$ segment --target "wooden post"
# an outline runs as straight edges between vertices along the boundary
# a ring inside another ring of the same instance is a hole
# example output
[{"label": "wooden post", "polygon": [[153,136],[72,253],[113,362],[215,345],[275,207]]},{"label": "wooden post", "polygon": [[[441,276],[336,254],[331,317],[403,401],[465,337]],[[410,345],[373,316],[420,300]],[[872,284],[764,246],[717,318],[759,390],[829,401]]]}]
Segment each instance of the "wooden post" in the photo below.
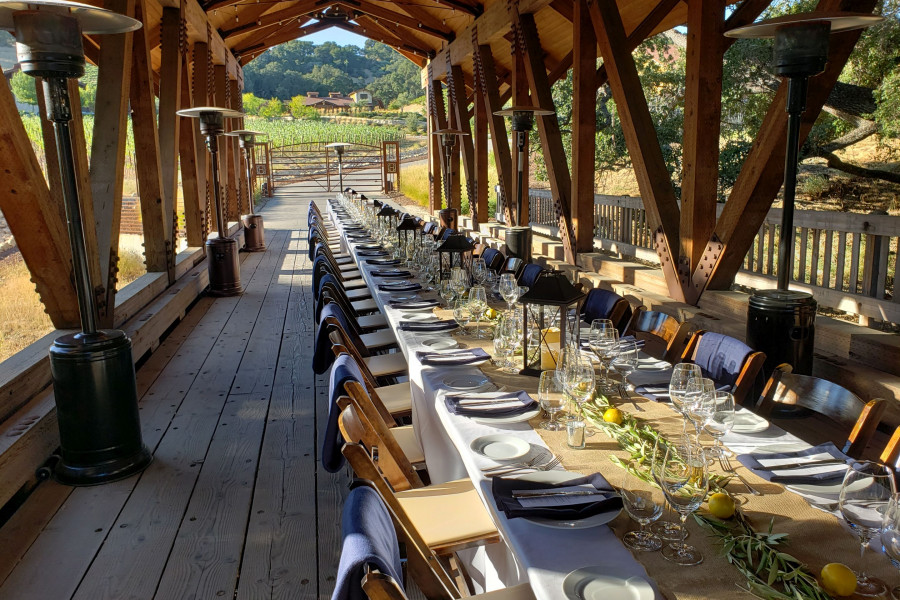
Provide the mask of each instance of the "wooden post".
[{"label": "wooden post", "polygon": [[441,208],[442,189],[441,182],[441,148],[438,138],[432,134],[439,129],[434,102],[434,88],[431,84],[430,74],[433,70],[430,64],[426,70],[428,77],[425,83],[427,106],[426,110],[427,116],[426,121],[427,145],[428,149],[429,209],[432,213]]},{"label": "wooden post", "polygon": [[[209,232],[217,227],[215,210],[211,210],[212,203],[211,172],[209,155],[205,150],[205,140],[199,129],[199,124],[195,123],[193,129],[195,133],[195,142],[198,170],[198,183],[201,196],[200,200],[204,216],[204,232],[203,237],[205,241]],[[193,49],[192,72],[192,107],[207,106],[211,104],[212,88],[212,66],[208,44],[204,42],[196,42]]]},{"label": "wooden post", "polygon": [[[521,214],[515,216],[517,225],[528,227],[530,222],[530,203],[529,199],[530,179],[530,134],[526,134],[524,141],[524,154],[522,184],[524,190],[518,191],[518,165],[519,155],[517,133],[513,132],[513,146],[511,153],[513,175],[511,179],[512,189],[510,201],[511,209],[515,208],[517,199],[521,192],[522,200]],[[529,84],[526,72],[524,50],[518,42],[518,36],[514,27],[514,36],[511,49],[513,65],[511,76],[512,104],[516,106],[533,106],[529,91]]]},{"label": "wooden post", "polygon": [[[496,85],[497,81],[493,58],[489,45],[474,45],[473,61],[475,65],[476,85],[476,94],[484,104],[491,136],[501,195],[505,201],[504,216],[507,226],[512,224],[511,202],[513,171],[507,131],[504,118],[493,113],[502,109],[503,103]],[[477,39],[477,31],[472,34]]]},{"label": "wooden post", "polygon": [[[429,84],[431,103],[430,109],[433,122],[432,127],[436,130],[447,129],[448,125],[445,112],[442,86],[440,80],[430,80]],[[440,181],[438,181],[440,192],[445,193],[444,179],[450,176],[446,171],[446,167],[442,145],[439,136],[434,136],[434,148],[437,150],[436,155],[436,161],[438,164],[437,172],[441,173]],[[442,209],[445,205],[440,201],[441,195],[437,195],[438,200],[437,205],[432,207],[432,211]],[[446,202],[447,207],[451,206],[449,197]]]},{"label": "wooden post", "polygon": [[[450,197],[448,200],[448,206],[457,210],[459,214],[461,211],[461,182],[460,159],[461,144],[457,135],[450,157],[450,170],[449,174],[450,188]],[[447,126],[451,129],[459,130],[461,126],[458,119],[455,105],[455,101],[450,84],[450,75],[448,72],[447,104],[446,108],[447,112]]]},{"label": "wooden post", "polygon": [[698,0],[688,3],[688,21],[683,149],[683,175],[681,195],[680,254],[683,261],[689,261],[689,268],[692,273],[697,267],[715,226],[717,197],[722,84],[724,0]]},{"label": "wooden post", "polygon": [[[180,120],[176,113],[181,107],[182,84],[181,13],[178,8],[163,7],[161,26],[160,81],[165,83],[159,87],[159,149],[163,198],[163,216],[174,216],[177,212],[178,168]],[[171,244],[167,251],[174,257],[177,233],[174,223],[167,228],[167,241]],[[168,272],[174,277],[174,268]],[[189,211],[185,205],[185,215]]]},{"label": "wooden post", "polygon": [[[237,214],[238,221],[243,214],[248,214],[250,205],[245,192],[246,184],[246,174],[244,157],[237,137],[231,136],[226,138],[232,147],[232,153],[235,176],[235,193],[237,208]],[[229,108],[243,113],[241,91],[237,79],[228,78]],[[232,129],[244,128],[243,118],[232,122]]]},{"label": "wooden post", "polygon": [[[219,139],[220,179],[222,190],[222,199],[227,229],[227,222],[239,219],[236,194],[236,182],[233,155],[233,147],[230,138],[223,136]],[[215,64],[214,69],[214,89],[215,105],[220,107],[229,108],[228,78],[225,65]]]},{"label": "wooden post", "polygon": [[[0,171],[0,208],[14,237],[47,313],[56,328],[72,328],[81,326],[72,273],[73,269],[61,199],[51,194],[18,112],[13,95],[8,85],[0,85],[0,153],[4,157]],[[58,170],[48,153],[48,171]]]},{"label": "wooden post", "polygon": [[[191,118],[180,119],[180,134],[178,138],[182,191],[185,213],[185,224],[188,247],[201,247],[206,239],[206,169],[200,170],[199,165],[204,164],[197,155],[203,149],[198,147],[199,127],[198,120]],[[183,91],[180,108],[191,108],[190,64],[183,64],[181,71]],[[186,55],[182,55],[181,60],[186,61]]]},{"label": "wooden post", "polygon": [[[147,272],[168,272],[170,282],[174,282],[174,257],[171,234],[173,222],[172,214],[164,211],[163,187],[160,161],[158,131],[156,125],[156,109],[153,91],[153,76],[145,25],[134,33],[132,80],[130,97],[133,116],[132,125],[134,131],[136,166],[139,188]],[[136,0],[136,14],[144,16],[144,0]]]},{"label": "wooden post", "polygon": [[478,221],[473,223],[473,228],[478,230],[479,223],[487,223],[491,215],[488,214],[488,196],[490,192],[488,188],[488,115],[480,90],[476,89],[473,95],[474,117],[473,148],[474,152],[475,202],[478,210],[473,210],[473,221],[476,214]]},{"label": "wooden post", "polygon": [[[104,327],[112,326],[115,291],[117,286],[117,270],[123,186],[130,79],[129,73],[132,66],[133,33],[109,36],[104,39],[100,51],[94,122],[94,131],[102,134],[93,136],[90,163],[91,194],[93,202],[93,221],[97,242],[99,278],[93,281],[105,287],[105,298],[98,302],[100,325]],[[135,0],[104,3],[105,8],[131,16],[135,15]],[[84,213],[85,222],[91,222]]]},{"label": "wooden post", "polygon": [[573,20],[573,67],[572,162],[572,212],[577,252],[592,252],[594,233],[594,185],[596,142],[596,108],[597,78],[596,74],[597,44],[587,7],[587,0],[575,0]]},{"label": "wooden post", "polygon": [[467,134],[459,137],[458,144],[461,151],[464,167],[466,171],[466,191],[470,204],[470,208],[473,219],[474,228],[477,229],[478,220],[486,218],[478,212],[476,193],[475,190],[477,186],[477,175],[475,169],[475,161],[473,140],[468,113],[468,104],[465,91],[465,81],[462,69],[459,65],[453,65],[450,69],[449,88],[450,94],[454,99],[452,104],[456,118],[457,128]]}]

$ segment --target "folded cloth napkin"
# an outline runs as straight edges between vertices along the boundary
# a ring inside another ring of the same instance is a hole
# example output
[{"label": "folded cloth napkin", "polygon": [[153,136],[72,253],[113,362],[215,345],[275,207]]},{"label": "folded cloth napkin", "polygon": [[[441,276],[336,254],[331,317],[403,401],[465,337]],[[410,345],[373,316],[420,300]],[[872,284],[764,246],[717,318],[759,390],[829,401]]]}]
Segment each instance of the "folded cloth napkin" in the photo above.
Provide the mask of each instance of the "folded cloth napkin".
[{"label": "folded cloth napkin", "polygon": [[639,349],[643,347],[645,343],[645,340],[639,340],[632,336],[624,336],[618,340],[617,347],[629,342],[634,342],[637,349]]},{"label": "folded cloth napkin", "polygon": [[785,484],[812,484],[842,479],[848,469],[848,465],[834,464],[829,464],[783,470],[768,470],[777,466],[796,465],[808,462],[834,458],[846,461],[852,460],[844,454],[830,441],[807,449],[799,451],[776,453],[755,453],[741,454],[737,456],[738,461],[759,476],[769,481]]},{"label": "folded cloth napkin", "polygon": [[648,399],[657,402],[670,402],[671,398],[669,392],[669,381],[663,381],[665,382],[650,383],[638,386],[635,387],[635,393]]},{"label": "folded cloth napkin", "polygon": [[412,310],[415,309],[421,309],[432,308],[440,305],[439,301],[435,299],[428,299],[426,300],[404,301],[395,300],[388,303],[392,308]]},{"label": "folded cloth napkin", "polygon": [[359,245],[360,250],[381,250],[384,248],[380,244],[374,243],[364,243]]},{"label": "folded cloth napkin", "polygon": [[406,270],[388,269],[373,269],[372,272],[373,276],[392,278],[409,277],[413,276],[411,272]]},{"label": "folded cloth napkin", "polygon": [[378,257],[387,256],[390,254],[386,251],[380,250],[369,250],[364,249],[356,251],[359,256],[372,257]]},{"label": "folded cloth napkin", "polygon": [[416,356],[423,365],[430,366],[438,366],[442,365],[449,366],[466,365],[484,361],[490,358],[490,355],[481,348],[471,348],[473,349],[453,350],[441,352],[433,351],[417,351]]},{"label": "folded cloth napkin", "polygon": [[506,417],[519,415],[537,409],[539,404],[524,391],[513,392],[453,393],[445,396],[445,405],[451,414],[470,417]]},{"label": "folded cloth napkin", "polygon": [[400,259],[382,258],[374,258],[372,259],[368,259],[365,261],[367,264],[387,266],[397,265],[401,263]]},{"label": "folded cloth napkin", "polygon": [[[507,477],[495,477],[492,483],[492,493],[497,506],[506,514],[507,518],[528,517],[537,517],[564,520],[578,520],[609,511],[619,511],[622,507],[622,500],[615,490],[598,472],[562,483],[549,485],[545,483],[528,481]],[[514,498],[512,492],[568,489],[574,487],[581,491],[594,491],[603,495],[550,497],[528,499]]]},{"label": "folded cloth napkin", "polygon": [[395,292],[406,291],[414,291],[422,289],[421,283],[405,283],[397,282],[395,283],[390,283],[378,284],[377,288],[381,291]]},{"label": "folded cloth napkin", "polygon": [[401,321],[399,325],[400,329],[406,331],[431,332],[449,331],[458,328],[459,324],[453,319],[444,320],[429,322]]},{"label": "folded cloth napkin", "polygon": [[357,232],[349,232],[346,234],[349,239],[365,239],[372,240],[371,236],[367,233],[361,232],[355,233]]}]

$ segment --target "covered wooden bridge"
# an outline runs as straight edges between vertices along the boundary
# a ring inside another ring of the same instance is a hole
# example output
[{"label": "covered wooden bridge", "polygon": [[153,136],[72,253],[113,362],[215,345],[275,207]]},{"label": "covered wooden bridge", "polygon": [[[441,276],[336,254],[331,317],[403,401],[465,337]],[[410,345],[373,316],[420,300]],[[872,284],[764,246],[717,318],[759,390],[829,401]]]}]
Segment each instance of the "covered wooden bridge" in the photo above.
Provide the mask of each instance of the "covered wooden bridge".
[{"label": "covered wooden bridge", "polygon": [[[723,53],[733,41],[722,32],[755,21],[770,0],[745,0],[732,6],[718,0],[435,0],[427,3],[374,0],[172,0],[108,0],[102,7],[137,18],[144,26],[132,33],[83,37],[86,58],[99,67],[94,128],[88,153],[79,110],[74,106],[74,146],[89,268],[102,326],[122,328],[133,338],[144,440],[157,458],[143,475],[99,487],[75,489],[37,479],[36,472],[59,445],[47,349],[54,336],[79,326],[79,312],[58,174],[52,166],[44,173],[21,121],[9,86],[0,86],[0,206],[56,331],[0,365],[0,598],[327,598],[331,594],[339,541],[338,511],[348,478],[324,473],[318,455],[325,416],[327,380],[311,376],[312,300],[310,261],[306,258],[306,206],[312,198],[283,187],[266,206],[267,251],[241,255],[242,296],[216,299],[204,295],[209,276],[202,245],[217,228],[209,157],[196,120],[179,117],[175,111],[200,105],[241,109],[242,67],[272,46],[330,27],[342,28],[389,45],[421,67],[428,100],[429,132],[455,128],[465,132],[445,167],[437,138],[430,135],[431,209],[458,207],[463,193],[471,200],[470,230],[503,237],[488,221],[488,152],[496,158],[501,196],[516,198],[516,164],[506,120],[494,114],[508,104],[553,108],[551,85],[571,71],[573,79],[572,158],[569,166],[556,114],[536,117],[559,236],[554,264],[576,266],[589,276],[600,260],[594,252],[595,103],[598,87],[608,84],[615,99],[665,283],[659,291],[685,310],[698,304],[704,291],[729,289],[783,181],[786,134],[786,84],[779,90],[721,215],[716,212]],[[687,26],[687,76],[681,196],[672,187],[631,52],[645,38],[678,25]],[[119,290],[117,272],[126,132],[128,121],[133,126],[147,274]],[[249,208],[244,159],[235,138],[222,138],[218,160],[227,235],[242,238],[240,217]],[[860,35],[858,31],[833,35],[826,71],[811,80],[801,135],[806,136]],[[819,0],[817,12],[872,11],[875,0]],[[507,222],[529,223],[528,202],[518,216],[507,201]],[[56,164],[52,134],[44,118],[47,164]],[[183,206],[187,248],[176,240],[179,206]],[[76,82],[70,81],[70,99],[77,103]],[[636,283],[633,270],[622,283]],[[468,186],[459,189],[462,169]]]}]

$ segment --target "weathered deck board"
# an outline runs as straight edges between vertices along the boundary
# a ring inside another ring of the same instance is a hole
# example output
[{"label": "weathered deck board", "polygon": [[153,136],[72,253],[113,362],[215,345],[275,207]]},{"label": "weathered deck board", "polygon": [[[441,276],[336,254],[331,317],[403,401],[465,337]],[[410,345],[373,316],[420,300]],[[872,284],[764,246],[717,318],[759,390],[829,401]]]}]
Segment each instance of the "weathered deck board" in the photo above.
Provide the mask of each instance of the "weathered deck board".
[{"label": "weathered deck board", "polygon": [[40,485],[24,506],[0,531],[0,598],[31,599],[174,598],[330,598],[340,544],[340,512],[349,474],[331,475],[321,470],[317,434],[327,414],[327,378],[315,378],[310,370],[313,338],[311,272],[307,255],[305,225],[308,197],[288,190],[265,210],[269,250],[243,256],[242,275],[246,290],[240,298],[201,299],[137,371],[144,441],[155,451],[155,461],[141,476],[99,487],[72,489],[49,482]]}]

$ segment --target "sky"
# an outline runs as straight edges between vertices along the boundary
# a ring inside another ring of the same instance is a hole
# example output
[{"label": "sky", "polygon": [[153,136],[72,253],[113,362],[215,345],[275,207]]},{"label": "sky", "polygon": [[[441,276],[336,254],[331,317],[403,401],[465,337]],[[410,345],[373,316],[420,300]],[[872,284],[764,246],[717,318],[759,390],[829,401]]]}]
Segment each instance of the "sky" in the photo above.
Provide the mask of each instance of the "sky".
[{"label": "sky", "polygon": [[341,46],[352,45],[363,47],[366,39],[361,36],[336,27],[330,28],[299,39],[311,42],[315,44],[321,44],[327,42],[333,42]]}]

